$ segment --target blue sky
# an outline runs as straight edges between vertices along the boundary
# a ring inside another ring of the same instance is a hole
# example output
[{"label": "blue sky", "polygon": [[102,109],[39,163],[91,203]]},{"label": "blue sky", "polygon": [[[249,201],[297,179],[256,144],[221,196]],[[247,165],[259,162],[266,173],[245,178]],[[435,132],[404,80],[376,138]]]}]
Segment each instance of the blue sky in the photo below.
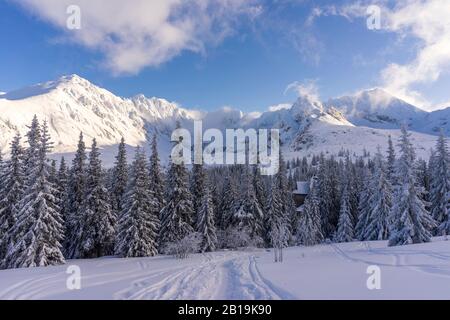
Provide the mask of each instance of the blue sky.
[{"label": "blue sky", "polygon": [[[148,7],[150,13],[141,13],[147,4],[141,0],[129,1],[143,7],[124,9],[118,0],[109,2],[113,10],[104,12],[88,1],[68,1],[67,4],[78,4],[81,9],[82,31],[67,30],[64,24],[68,16],[64,10],[64,0],[9,0],[0,2],[0,91],[7,91],[39,82],[55,79],[62,75],[75,73],[119,95],[128,97],[140,93],[175,101],[186,107],[209,110],[228,105],[246,111],[261,111],[272,105],[294,101],[297,90],[285,91],[289,84],[296,82],[300,85],[309,83],[323,100],[374,86],[383,86],[393,93],[427,107],[450,101],[448,61],[433,57],[441,71],[436,79],[434,69],[415,81],[405,83],[406,71],[416,74],[412,68],[419,63],[418,55],[441,38],[430,31],[432,39],[410,29],[427,26],[411,24],[398,27],[394,19],[401,19],[406,9],[425,10],[421,1],[409,2],[412,7],[391,6],[389,1],[380,1],[384,20],[381,30],[369,30],[366,25],[367,14],[363,2],[347,1],[269,0],[234,1],[237,5],[223,1],[223,5],[212,4],[206,9],[186,9],[173,0],[173,6]],[[181,30],[171,30],[169,36],[158,37],[158,33],[167,26],[167,20],[174,25],[184,22]],[[137,53],[130,58],[123,51],[123,47]],[[158,21],[155,26],[147,27],[146,21]],[[166,21],[163,12],[171,12]],[[178,14],[176,10],[184,10],[189,13]],[[128,42],[133,36],[139,41]],[[92,42],[92,34],[99,36]],[[120,11],[118,18],[113,15]]]}]

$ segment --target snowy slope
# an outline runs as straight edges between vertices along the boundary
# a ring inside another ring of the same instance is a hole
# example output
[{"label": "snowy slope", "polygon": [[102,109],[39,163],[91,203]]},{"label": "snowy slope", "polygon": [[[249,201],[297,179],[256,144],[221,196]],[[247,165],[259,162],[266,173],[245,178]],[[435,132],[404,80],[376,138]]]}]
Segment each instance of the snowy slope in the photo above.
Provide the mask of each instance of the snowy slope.
[{"label": "snowy slope", "polygon": [[[324,153],[330,155],[336,155],[341,150],[350,150],[357,155],[362,155],[365,151],[369,151],[373,156],[379,145],[382,151],[387,149],[388,138],[390,135],[395,143],[395,148],[400,135],[400,130],[387,130],[353,126],[331,126],[322,122],[318,122],[311,126],[305,135],[309,140],[305,143],[300,144],[297,149],[292,149],[287,152],[287,157],[294,157],[297,155],[304,155],[309,156],[312,154]],[[416,154],[419,158],[428,159],[430,152],[430,148],[435,146],[437,137],[430,135],[414,132],[412,132],[411,138],[415,148]]]},{"label": "snowy slope", "polygon": [[417,124],[418,130],[431,133],[438,134],[441,128],[442,128],[448,137],[450,134],[450,108],[446,108],[446,109],[434,111],[434,112],[427,114],[425,118]]},{"label": "snowy slope", "polygon": [[[6,270],[0,271],[0,299],[264,299],[450,299],[450,243],[440,238],[435,238],[432,243],[395,247],[387,247],[386,241],[321,245],[312,247],[297,247],[286,249],[284,263],[273,263],[272,252],[264,250],[246,251],[226,251],[195,255],[185,260],[177,260],[168,256],[129,259],[107,258],[68,261],[67,265],[41,268]],[[66,286],[68,266],[80,266],[81,276],[81,290],[68,290]],[[367,272],[368,266],[378,266],[380,270],[381,290],[369,290],[366,284],[369,276]]]},{"label": "snowy slope", "polygon": [[[412,127],[419,127],[428,129],[416,131],[436,133],[436,125],[446,125],[450,111],[429,114],[405,103],[379,90],[364,92],[352,97],[346,97],[330,101],[324,105],[313,97],[301,96],[292,106],[282,105],[270,107],[268,111],[261,113],[247,113],[227,107],[215,111],[207,112],[186,109],[162,99],[150,98],[140,95],[130,98],[121,98],[106,90],[99,87],[76,75],[71,75],[52,81],[9,92],[0,96],[0,151],[8,152],[9,143],[18,130],[23,136],[34,114],[41,120],[47,120],[50,127],[50,133],[55,144],[54,157],[62,155],[70,157],[76,149],[79,132],[84,132],[88,146],[91,139],[95,137],[102,150],[104,160],[107,165],[112,164],[117,144],[123,135],[130,148],[139,145],[145,145],[151,135],[158,133],[163,160],[167,159],[171,149],[170,136],[178,121],[187,129],[192,130],[194,120],[203,120],[203,129],[216,128],[221,130],[239,128],[280,128],[284,151],[290,155],[297,156],[325,151],[335,152],[343,148],[349,148],[360,154],[364,148],[374,151],[377,145],[385,146],[388,135],[398,136],[398,130],[384,130],[388,128],[397,128],[402,119],[410,119]],[[427,151],[434,144],[435,136],[415,135],[418,149]],[[379,121],[372,121],[376,114]]]}]

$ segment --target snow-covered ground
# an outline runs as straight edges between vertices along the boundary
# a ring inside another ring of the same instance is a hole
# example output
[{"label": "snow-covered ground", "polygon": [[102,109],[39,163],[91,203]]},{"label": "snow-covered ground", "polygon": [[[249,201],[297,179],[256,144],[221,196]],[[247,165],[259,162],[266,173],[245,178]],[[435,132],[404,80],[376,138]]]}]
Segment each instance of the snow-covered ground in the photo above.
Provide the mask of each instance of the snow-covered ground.
[{"label": "snow-covered ground", "polygon": [[[195,255],[186,260],[179,260],[166,256],[130,259],[105,258],[90,260],[72,260],[63,266],[29,269],[8,270],[0,271],[0,299],[450,299],[450,242],[437,237],[432,243],[388,248],[385,242],[362,242],[322,245],[308,248],[298,247],[285,250],[285,262],[277,264],[273,262],[271,252],[263,250],[232,252],[228,251]],[[67,290],[66,281],[69,276],[66,272],[69,265],[78,265],[81,270],[81,290]],[[381,290],[369,290],[366,285],[368,277],[367,267],[377,265],[381,271]]]}]

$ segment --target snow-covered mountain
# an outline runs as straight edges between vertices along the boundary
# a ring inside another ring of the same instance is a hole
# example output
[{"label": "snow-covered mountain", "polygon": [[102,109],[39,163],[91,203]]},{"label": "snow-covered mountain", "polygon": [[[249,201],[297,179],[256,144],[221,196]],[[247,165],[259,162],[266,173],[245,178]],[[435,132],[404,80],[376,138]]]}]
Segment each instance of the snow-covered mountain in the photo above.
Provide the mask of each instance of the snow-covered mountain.
[{"label": "snow-covered mountain", "polygon": [[414,131],[434,135],[438,135],[441,127],[448,136],[450,133],[450,107],[445,109],[428,112],[412,105],[398,98],[379,88],[359,92],[354,95],[331,99],[325,104],[327,108],[335,108],[342,112],[349,121],[357,126],[365,126],[373,128],[392,129],[399,129],[402,124],[407,124],[410,129]]},{"label": "snow-covered mountain", "polygon": [[[202,120],[204,129],[217,128],[221,130],[239,128],[280,128],[283,147],[288,156],[296,156],[324,151],[336,152],[342,149],[350,149],[357,153],[361,153],[363,149],[374,150],[378,145],[385,146],[388,135],[398,137],[400,124],[406,121],[411,128],[421,127],[421,132],[436,133],[436,126],[445,125],[448,131],[450,125],[447,121],[450,116],[450,109],[434,113],[428,113],[404,102],[379,89],[362,92],[356,95],[331,100],[324,104],[310,96],[302,96],[290,107],[285,105],[274,107],[263,113],[247,113],[227,107],[211,112],[184,109],[178,105],[159,98],[150,98],[140,95],[130,98],[121,98],[106,90],[99,87],[76,75],[69,75],[56,80],[32,86],[0,95],[0,149],[6,153],[10,142],[18,130],[23,136],[35,113],[42,120],[47,120],[55,146],[54,153],[59,154],[71,154],[76,148],[79,132],[83,132],[87,141],[95,137],[102,148],[106,162],[110,164],[116,151],[116,146],[123,135],[130,146],[145,145],[151,135],[156,132],[159,137],[160,148],[163,154],[168,155],[171,149],[170,136],[178,121],[184,127],[192,130],[194,120]],[[436,139],[433,135],[413,133],[419,151],[427,152]],[[428,126],[422,125],[428,121]]]},{"label": "snow-covered mountain", "polygon": [[9,142],[18,130],[23,135],[35,113],[40,120],[47,120],[55,147],[54,151],[58,153],[70,153],[74,151],[78,138],[79,132],[83,132],[87,139],[96,137],[100,146],[106,147],[116,145],[122,136],[126,138],[128,144],[132,146],[140,145],[147,141],[148,134],[156,130],[164,136],[170,133],[177,120],[186,121],[194,119],[196,113],[181,108],[174,104],[162,99],[152,98],[148,99],[142,96],[126,99],[118,97],[106,90],[98,87],[86,80],[76,75],[62,77],[58,80],[36,85],[8,93],[0,97],[0,131],[2,135],[0,146],[4,152],[7,148]]},{"label": "snow-covered mountain", "polygon": [[418,123],[429,114],[425,111],[420,109],[404,101],[393,96],[380,88],[376,88],[370,90],[362,91],[352,96],[345,96],[329,100],[325,105],[329,108],[334,107],[345,115],[347,119],[355,125],[360,126],[365,126],[374,128],[389,129],[398,129],[402,124],[406,124],[410,127],[415,128]]},{"label": "snow-covered mountain", "polygon": [[418,131],[431,133],[432,134],[438,134],[441,128],[443,129],[445,134],[448,136],[450,135],[450,107],[445,109],[439,110],[429,113],[420,121],[416,125],[414,129]]}]

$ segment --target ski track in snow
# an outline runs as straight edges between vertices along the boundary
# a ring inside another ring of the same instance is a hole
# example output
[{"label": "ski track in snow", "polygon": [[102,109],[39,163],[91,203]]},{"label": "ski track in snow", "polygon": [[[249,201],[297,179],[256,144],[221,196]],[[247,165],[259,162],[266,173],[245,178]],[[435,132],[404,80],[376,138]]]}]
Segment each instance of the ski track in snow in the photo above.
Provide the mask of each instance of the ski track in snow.
[{"label": "ski track in snow", "polygon": [[[189,259],[177,260],[168,256],[122,259],[111,257],[88,260],[68,260],[66,265],[51,267],[0,271],[0,299],[116,299],[120,300],[137,299],[159,299],[176,300],[185,299],[200,300],[265,300],[309,298],[361,298],[365,299],[380,298],[448,298],[450,283],[450,243],[437,238],[430,243],[400,247],[387,247],[387,242],[359,242],[321,245],[316,247],[298,247],[286,249],[286,258],[283,264],[274,264],[271,250],[235,251],[221,251],[210,253],[192,255]],[[366,287],[366,265],[376,265],[382,267],[389,290],[376,292],[368,291]],[[66,272],[69,265],[78,265],[81,270],[81,290],[68,290],[66,283],[69,276]],[[349,284],[349,288],[342,290],[344,284]],[[326,279],[333,279],[331,283]]]},{"label": "ski track in snow", "polygon": [[263,277],[259,271],[255,256],[250,256],[241,258],[228,261],[224,266],[228,270],[224,281],[227,285],[226,291],[228,294],[227,299],[237,300],[248,299],[267,300],[294,299],[294,296],[276,287]]},{"label": "ski track in snow", "polygon": [[249,254],[229,253],[229,252],[214,257],[210,254],[205,254],[203,260],[200,264],[169,275],[153,285],[149,278],[145,277],[134,282],[131,287],[114,294],[115,299],[164,299],[168,300],[187,299],[232,299],[236,300],[251,299],[292,299],[293,297],[289,294],[278,290],[261,276],[257,267],[255,255]]},{"label": "ski track in snow", "polygon": [[[155,269],[151,262],[140,259],[132,263],[133,267],[126,271],[99,272],[82,275],[82,290],[89,289],[113,283],[120,283],[120,287],[112,294],[111,298],[123,300],[132,299],[143,299],[147,300],[162,299],[168,300],[191,299],[210,299],[214,300],[223,299],[230,299],[239,300],[250,299],[254,300],[295,299],[293,295],[276,287],[262,276],[257,266],[258,252],[221,252],[203,254],[200,261],[185,261],[186,265],[177,265],[176,267]],[[25,279],[14,284],[0,291],[0,299],[16,300],[35,299],[48,299],[67,292],[65,285],[67,275],[64,268],[53,273]],[[96,269],[118,266],[117,260],[104,260],[95,263]]]},{"label": "ski track in snow", "polygon": [[[0,292],[0,300],[17,300],[40,299],[44,299],[51,296],[67,292],[66,284],[67,275],[63,270],[50,276],[42,276],[38,278],[32,278],[21,281],[11,286]],[[145,273],[149,279],[172,272],[183,267],[165,268],[161,270],[157,269],[152,271],[150,264],[143,261],[137,261],[137,269],[133,269],[125,272],[124,271],[108,272],[82,276],[83,288],[88,288],[101,286],[113,282],[118,282],[128,280],[132,281],[135,278]],[[100,263],[96,265],[99,268],[105,267],[105,263]]]}]

